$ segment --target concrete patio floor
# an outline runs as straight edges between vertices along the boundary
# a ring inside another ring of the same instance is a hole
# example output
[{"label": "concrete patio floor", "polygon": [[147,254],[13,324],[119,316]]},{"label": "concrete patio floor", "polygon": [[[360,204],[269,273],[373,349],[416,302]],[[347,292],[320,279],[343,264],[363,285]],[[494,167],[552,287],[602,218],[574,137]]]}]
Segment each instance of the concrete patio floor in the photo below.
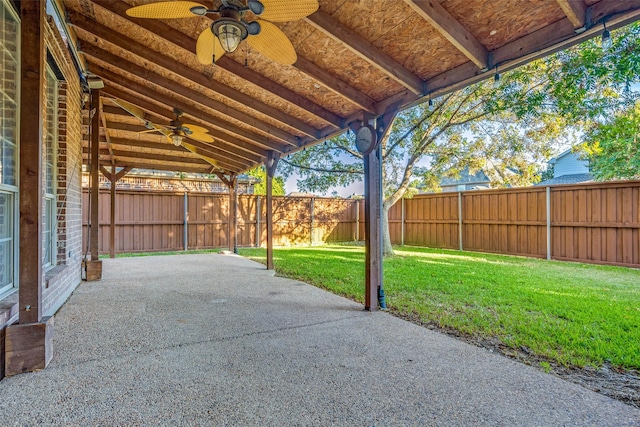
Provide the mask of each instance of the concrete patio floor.
[{"label": "concrete patio floor", "polygon": [[492,425],[589,425],[606,426],[640,425],[639,410],[543,372],[381,312],[365,313],[359,304],[297,281],[275,277],[261,265],[234,255],[204,254],[126,258],[103,261],[104,277],[101,282],[82,283],[55,317],[54,360],[44,371],[7,378],[0,382],[0,423],[4,425],[156,425],[365,426]]}]

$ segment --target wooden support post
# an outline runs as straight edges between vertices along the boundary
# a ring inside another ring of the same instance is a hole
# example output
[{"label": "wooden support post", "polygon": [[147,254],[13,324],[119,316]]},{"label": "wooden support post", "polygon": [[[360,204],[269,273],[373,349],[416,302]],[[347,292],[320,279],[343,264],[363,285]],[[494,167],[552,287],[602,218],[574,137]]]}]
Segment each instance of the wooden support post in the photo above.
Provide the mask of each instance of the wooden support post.
[{"label": "wooden support post", "polygon": [[23,1],[20,4],[21,28],[21,72],[20,111],[19,186],[19,282],[19,323],[7,327],[4,332],[4,343],[5,375],[9,376],[45,368],[51,360],[53,323],[43,317],[42,295],[43,217],[43,185],[42,146],[44,124],[43,109],[44,104],[45,60],[44,26],[46,13],[45,2]]},{"label": "wooden support post", "polygon": [[90,260],[85,260],[86,278],[87,281],[94,281],[101,280],[102,276],[102,262],[99,258],[99,208],[98,204],[99,196],[99,182],[98,173],[100,168],[99,163],[100,100],[100,91],[94,88],[91,92],[91,104],[90,108],[91,126],[90,178],[91,183],[90,192],[90,232],[89,236],[90,242]]},{"label": "wooden support post", "polygon": [[381,215],[382,204],[380,188],[381,178],[381,165],[379,154],[381,157],[381,148],[379,145],[375,150],[364,157],[365,183],[365,291],[365,310],[373,311],[378,308],[378,289],[382,287],[383,272],[382,265],[383,260],[381,234]]},{"label": "wooden support post", "polygon": [[115,214],[116,192],[116,181],[115,166],[112,166],[112,170],[110,180],[110,258],[115,258]]},{"label": "wooden support post", "polygon": [[115,166],[111,166],[111,173],[104,166],[100,166],[100,170],[105,177],[110,181],[110,258],[115,258],[115,217],[116,195],[116,182],[132,169],[131,167],[126,167],[117,172]]},{"label": "wooden support post", "polygon": [[19,275],[20,279],[19,296],[19,322],[23,324],[36,323],[42,319],[42,232],[43,196],[42,141],[42,131],[44,127],[43,104],[45,55],[44,32],[45,2],[34,2],[24,1],[20,3],[22,20],[21,27],[21,90],[20,101],[23,108],[20,109],[20,179],[19,208],[20,212],[19,235]]},{"label": "wooden support post", "polygon": [[237,175],[233,173],[229,175],[229,234],[230,238],[229,245],[229,250],[236,254],[238,253],[237,246],[237,221],[238,203],[237,180]]},{"label": "wooden support post", "polygon": [[392,105],[383,116],[375,120],[369,117],[365,117],[365,123],[353,127],[356,132],[360,136],[359,128],[368,125],[373,125],[374,137],[374,144],[369,144],[367,151],[363,152],[365,178],[364,182],[365,186],[365,310],[374,311],[379,307],[385,309],[386,305],[383,283],[382,211],[383,207],[383,187],[382,140],[388,138],[392,123],[397,113],[397,105]]},{"label": "wooden support post", "polygon": [[228,187],[229,191],[228,225],[228,241],[229,251],[237,254],[237,212],[238,208],[237,189],[237,174],[231,172],[227,178],[222,172],[215,172],[219,179]]},{"label": "wooden support post", "polygon": [[266,176],[266,204],[267,252],[267,270],[274,270],[273,254],[273,198],[272,183],[279,159],[279,153],[278,153],[271,150],[267,152],[267,159],[265,160]]}]

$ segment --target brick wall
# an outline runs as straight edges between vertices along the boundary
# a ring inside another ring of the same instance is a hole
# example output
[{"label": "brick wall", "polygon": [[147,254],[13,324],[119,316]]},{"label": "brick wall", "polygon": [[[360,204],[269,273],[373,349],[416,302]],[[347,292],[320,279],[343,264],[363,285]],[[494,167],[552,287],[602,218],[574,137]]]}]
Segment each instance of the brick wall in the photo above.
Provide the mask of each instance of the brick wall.
[{"label": "brick wall", "polygon": [[82,147],[82,92],[79,78],[70,56],[60,35],[52,20],[48,19],[45,38],[48,51],[63,75],[63,80],[58,83],[58,108],[57,185],[56,211],[57,215],[57,251],[56,266],[45,274],[43,298],[43,313],[48,316],[55,313],[81,281],[82,235],[81,183]]}]

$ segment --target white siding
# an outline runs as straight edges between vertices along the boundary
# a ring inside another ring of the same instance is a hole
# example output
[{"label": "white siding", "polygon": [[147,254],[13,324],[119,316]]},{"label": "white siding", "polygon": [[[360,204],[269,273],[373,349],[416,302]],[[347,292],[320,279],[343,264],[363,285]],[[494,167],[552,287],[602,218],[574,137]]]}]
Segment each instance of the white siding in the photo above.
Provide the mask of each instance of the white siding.
[{"label": "white siding", "polygon": [[576,153],[569,153],[557,159],[554,165],[554,178],[561,176],[578,174],[589,173],[588,161],[584,160],[581,160]]}]

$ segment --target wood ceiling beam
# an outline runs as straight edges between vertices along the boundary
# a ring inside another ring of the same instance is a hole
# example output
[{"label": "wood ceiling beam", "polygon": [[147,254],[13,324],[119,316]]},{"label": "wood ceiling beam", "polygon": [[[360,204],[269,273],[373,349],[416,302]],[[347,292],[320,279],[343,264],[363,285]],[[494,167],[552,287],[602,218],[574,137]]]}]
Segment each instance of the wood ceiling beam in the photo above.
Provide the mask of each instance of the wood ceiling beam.
[{"label": "wood ceiling beam", "polygon": [[[171,144],[137,140],[132,140],[124,138],[112,138],[111,143],[114,147],[129,148],[134,147],[160,150],[167,151],[174,153],[185,153],[185,147],[178,147]],[[234,168],[241,168],[243,169],[250,168],[253,164],[247,161],[239,161],[235,159],[229,159],[228,157],[222,156],[210,147],[203,143],[189,140],[187,143],[193,145],[202,151],[203,155],[214,158],[226,166]]]},{"label": "wood ceiling beam", "polygon": [[[317,129],[301,120],[285,113],[276,108],[261,102],[252,97],[208,77],[194,69],[184,65],[174,59],[161,53],[153,51],[140,43],[87,18],[75,11],[70,11],[69,16],[73,25],[124,50],[132,53],[148,62],[171,72],[208,90],[214,91],[228,99],[246,106],[302,133],[308,136],[317,137]],[[95,40],[85,38],[79,37],[86,42],[91,43]]]},{"label": "wood ceiling beam", "polygon": [[299,55],[294,67],[321,84],[327,89],[331,91],[335,94],[347,99],[358,107],[368,112],[374,112],[376,109],[376,102],[371,98],[348,84],[327,71],[317,66],[312,62]]},{"label": "wood ceiling beam", "polygon": [[442,7],[438,1],[430,0],[404,0],[421,18],[425,20],[478,67],[482,69],[488,68],[489,60],[489,52],[484,45],[477,40],[467,29]]},{"label": "wood ceiling beam", "polygon": [[585,19],[586,7],[583,0],[556,0],[559,5],[562,9],[564,13],[576,29],[584,27],[585,23]]},{"label": "wood ceiling beam", "polygon": [[[299,107],[337,127],[341,127],[342,118],[319,105],[255,71],[246,68],[241,64],[223,55],[212,67],[218,67],[267,91]],[[114,14],[123,18],[153,33],[167,41],[193,54],[196,52],[196,41],[171,27],[157,20],[146,19],[131,19],[125,12],[132,6],[119,0],[101,0],[99,6]]]},{"label": "wood ceiling beam", "polygon": [[140,85],[118,74],[111,72],[96,64],[90,64],[90,69],[94,74],[99,75],[107,82],[113,83],[121,87],[126,87],[139,94],[165,105],[174,107],[184,111],[186,115],[198,118],[209,125],[223,130],[228,133],[234,134],[250,141],[260,149],[260,146],[267,149],[271,149],[282,153],[286,151],[285,145],[267,138],[253,132],[229,123],[205,113],[191,105],[171,96],[165,95],[157,92],[145,86]]},{"label": "wood ceiling beam", "polygon": [[305,18],[312,26],[331,38],[345,46],[354,53],[364,59],[401,85],[407,88],[417,95],[424,94],[424,81],[402,65],[374,46],[368,41],[323,11],[318,11]]},{"label": "wood ceiling beam", "polygon": [[[212,172],[212,166],[208,164],[201,166],[191,166],[182,164],[164,163],[151,163],[139,161],[132,159],[128,161],[116,160],[115,167],[126,167],[142,169],[160,170],[174,172],[199,173],[208,174]],[[110,161],[101,160],[99,164],[111,167],[112,165]],[[83,159],[83,160],[86,165],[86,159]]]},{"label": "wood ceiling beam", "polygon": [[[208,149],[211,153],[239,162],[249,164],[262,162],[262,158],[257,155],[252,155],[248,153],[244,155],[245,157],[222,151],[219,147],[215,145],[215,138],[213,143],[206,143],[193,140],[194,139],[187,138],[187,142],[194,144],[196,143],[203,144],[202,149]],[[108,121],[107,124],[109,130],[130,132],[133,133],[137,133],[146,130],[145,126],[134,125],[126,123],[121,123],[113,121]],[[167,147],[172,147],[172,144],[164,142],[157,142],[153,141],[152,143],[166,146]],[[137,139],[131,139],[131,141],[135,141],[152,142],[147,140],[148,141]],[[112,137],[113,140],[118,138]]]},{"label": "wood ceiling beam", "polygon": [[[254,161],[259,164],[266,155],[266,151],[260,147],[233,136],[217,130],[208,126],[209,121],[198,116],[194,116],[197,120],[197,124],[205,127],[214,139],[214,147],[225,152],[247,160]],[[168,124],[169,117],[173,115],[172,110],[165,106],[160,106],[156,104],[142,100],[137,94],[130,93],[126,90],[116,88],[113,83],[109,83],[102,91],[102,95],[109,95],[134,104],[146,111],[151,113],[161,120],[154,119],[153,121],[160,124]],[[117,114],[120,115],[128,115],[128,113],[118,107]],[[259,160],[255,160],[255,156],[259,156]],[[161,122],[166,120],[167,123]]]},{"label": "wood ceiling beam", "polygon": [[[185,163],[202,164],[204,161],[192,153],[185,149],[180,152],[176,152],[173,154],[164,154],[125,150],[113,150],[113,156],[116,158],[123,157],[148,160],[149,161],[180,162]],[[100,154],[104,156],[110,156],[109,150],[101,149]],[[83,148],[83,154],[88,154],[89,152],[87,148]]]},{"label": "wood ceiling beam", "polygon": [[[607,28],[613,30],[640,20],[640,0],[627,0],[623,2],[600,2],[588,7],[585,16],[591,17],[589,21],[585,23],[587,29],[577,34],[569,18],[565,18],[555,22],[543,28],[492,51],[493,61],[500,66],[501,73],[524,65],[532,61],[579,44],[594,37],[602,32],[602,26],[596,24],[607,18]],[[480,72],[473,63],[467,63],[442,73],[427,81],[430,96],[440,96],[455,91],[493,76],[495,71]],[[401,97],[394,97],[379,103],[379,107],[386,105],[393,101],[400,101],[404,108],[426,101],[425,97],[416,97],[412,94],[406,94]]]},{"label": "wood ceiling beam", "polygon": [[[199,91],[188,88],[177,82],[125,60],[96,46],[88,44],[82,44],[81,51],[90,63],[96,64],[96,60],[110,64],[119,69],[122,77],[135,76],[161,88],[171,91],[175,96],[182,97],[207,107],[265,133],[269,134],[286,144],[297,147],[299,142],[299,138],[284,131],[223,103],[213,99]],[[191,110],[198,107],[190,107]]]}]

